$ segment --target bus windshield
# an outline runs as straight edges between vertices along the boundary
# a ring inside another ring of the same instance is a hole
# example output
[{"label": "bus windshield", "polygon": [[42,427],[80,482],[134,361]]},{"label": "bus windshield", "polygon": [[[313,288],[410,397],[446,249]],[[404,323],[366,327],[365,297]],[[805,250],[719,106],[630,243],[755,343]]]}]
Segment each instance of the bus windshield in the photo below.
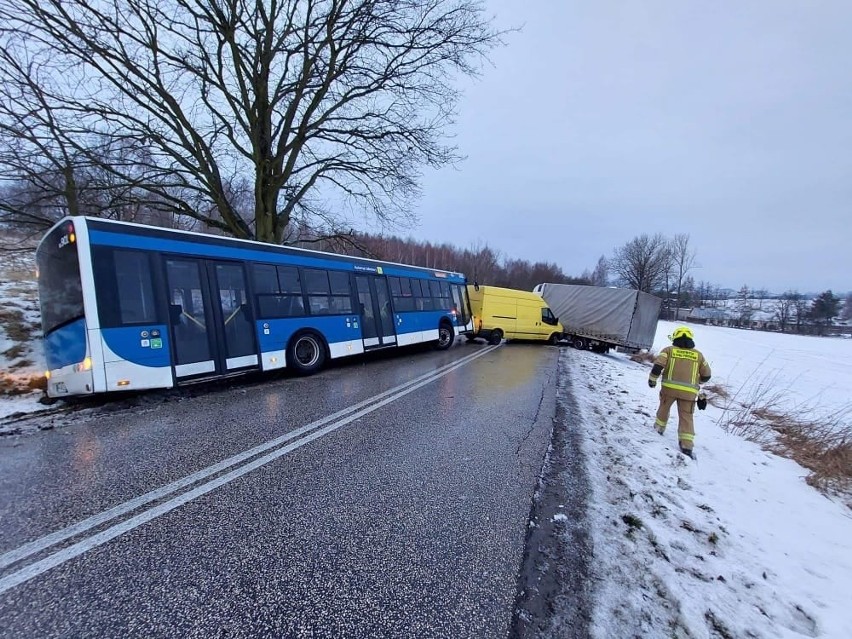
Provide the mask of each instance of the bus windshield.
[{"label": "bus windshield", "polygon": [[72,222],[68,222],[57,227],[43,239],[38,248],[36,258],[38,270],[39,293],[43,332],[46,336],[51,331],[84,315],[83,297],[76,239]]}]

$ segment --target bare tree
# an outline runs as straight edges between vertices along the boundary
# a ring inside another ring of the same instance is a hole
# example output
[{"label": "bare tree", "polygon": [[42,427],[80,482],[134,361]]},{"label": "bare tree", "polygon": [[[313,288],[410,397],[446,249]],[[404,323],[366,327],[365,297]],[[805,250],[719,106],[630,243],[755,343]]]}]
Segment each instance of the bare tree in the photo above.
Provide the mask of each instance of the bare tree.
[{"label": "bare tree", "polygon": [[685,302],[689,308],[696,304],[696,285],[693,277],[688,275],[687,275],[682,282],[681,293],[682,297],[681,304]]},{"label": "bare tree", "polygon": [[736,309],[739,326],[748,326],[754,311],[751,300],[752,293],[747,285],[743,285],[737,294]]},{"label": "bare tree", "polygon": [[666,319],[672,319],[671,303],[671,299],[672,284],[674,280],[674,261],[670,243],[667,239],[660,253],[660,259],[662,260],[663,268],[661,287],[662,288],[661,295],[664,301],[663,304]]},{"label": "bare tree", "polygon": [[644,234],[633,239],[621,247],[617,248],[612,259],[609,263],[612,271],[617,276],[619,283],[644,292],[652,293],[664,284],[664,279],[668,263],[668,254],[666,250],[666,242],[662,234],[657,234],[652,237]]},{"label": "bare tree", "polygon": [[795,328],[797,333],[802,332],[802,327],[809,315],[811,303],[805,296],[800,294],[797,292],[793,292],[793,307],[795,310]]},{"label": "bare tree", "polygon": [[596,264],[594,270],[585,269],[582,273],[579,279],[582,280],[590,285],[603,287],[608,286],[609,278],[609,264],[605,257],[601,256]]},{"label": "bare tree", "polygon": [[589,279],[592,285],[599,286],[608,286],[609,272],[610,268],[608,262],[604,256],[601,256],[598,261],[594,269],[590,275]]},{"label": "bare tree", "polygon": [[763,305],[765,300],[769,299],[770,294],[768,290],[764,288],[759,289],[753,289],[752,294],[753,298],[757,300],[759,310],[763,310]]},{"label": "bare tree", "polygon": [[683,298],[682,294],[685,280],[689,272],[693,268],[695,260],[695,253],[689,245],[690,238],[688,234],[676,234],[669,243],[669,248],[676,287],[677,301],[675,316],[675,321],[677,321],[680,307]]},{"label": "bare tree", "polygon": [[[7,157],[45,157],[57,173],[66,172],[65,207],[75,212],[73,183],[78,168],[98,161],[91,151],[93,138],[147,150],[135,163],[100,166],[137,190],[131,192],[148,206],[159,206],[239,237],[281,243],[292,219],[309,220],[313,228],[336,233],[348,227],[350,216],[366,214],[384,224],[410,219],[410,200],[417,196],[420,166],[442,166],[459,158],[456,149],[440,142],[452,119],[459,94],[453,83],[455,74],[474,75],[500,36],[484,18],[480,0],[285,0],[247,4],[236,0],[103,0],[0,0],[0,83],[9,87],[2,112]],[[247,211],[235,195],[248,193],[251,205]],[[48,125],[61,135],[42,136]]]},{"label": "bare tree", "polygon": [[713,285],[703,280],[697,284],[695,293],[701,306],[711,305],[712,298]]},{"label": "bare tree", "polygon": [[845,321],[852,319],[852,292],[846,295],[841,313],[841,319]]},{"label": "bare tree", "polygon": [[791,290],[789,290],[782,294],[777,302],[776,307],[775,316],[779,323],[781,332],[785,332],[788,324],[790,323],[794,316],[797,301],[801,297],[799,293]]},{"label": "bare tree", "polygon": [[501,270],[500,264],[501,258],[500,253],[492,249],[486,244],[478,240],[465,252],[466,256],[470,261],[463,271],[473,283],[485,284],[486,283],[496,282],[500,276]]}]

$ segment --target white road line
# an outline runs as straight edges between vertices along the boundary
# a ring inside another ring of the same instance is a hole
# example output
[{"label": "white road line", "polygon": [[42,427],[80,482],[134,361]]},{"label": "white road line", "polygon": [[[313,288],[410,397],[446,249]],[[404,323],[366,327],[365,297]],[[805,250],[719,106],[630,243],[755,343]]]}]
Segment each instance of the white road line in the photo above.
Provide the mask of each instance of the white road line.
[{"label": "white road line", "polygon": [[269,450],[287,441],[344,416],[363,407],[433,375],[459,363],[467,362],[481,353],[477,352],[455,361],[334,413],[210,466],[171,483],[149,492],[60,530],[54,532],[0,555],[0,570],[24,558],[109,521],[150,502],[158,500],[228,468]]},{"label": "white road line", "polygon": [[144,504],[169,494],[305,433],[347,414],[357,411],[345,418],[310,434],[303,438],[255,460],[220,477],[126,520],[0,579],[0,594],[62,563],[110,540],[146,522],[292,451],[422,387],[496,348],[489,347],[363,401],[205,469],[56,532],[24,545],[3,555],[0,559],[6,560],[0,567],[12,563],[132,510]]}]

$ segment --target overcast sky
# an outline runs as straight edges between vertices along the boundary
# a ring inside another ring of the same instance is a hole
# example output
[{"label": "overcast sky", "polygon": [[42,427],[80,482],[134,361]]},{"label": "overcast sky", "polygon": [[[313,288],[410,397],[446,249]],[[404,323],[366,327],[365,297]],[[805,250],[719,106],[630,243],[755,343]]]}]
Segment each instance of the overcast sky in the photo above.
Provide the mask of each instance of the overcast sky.
[{"label": "overcast sky", "polygon": [[465,83],[454,135],[466,159],[456,167],[425,174],[416,237],[469,246],[481,241],[511,257],[557,262],[571,276],[593,268],[598,258],[642,233],[689,233],[700,266],[691,275],[721,286],[844,292],[852,289],[852,214],[852,2],[810,0],[644,1],[586,0],[486,0],[498,27],[522,26],[522,32],[509,34],[480,79]]}]

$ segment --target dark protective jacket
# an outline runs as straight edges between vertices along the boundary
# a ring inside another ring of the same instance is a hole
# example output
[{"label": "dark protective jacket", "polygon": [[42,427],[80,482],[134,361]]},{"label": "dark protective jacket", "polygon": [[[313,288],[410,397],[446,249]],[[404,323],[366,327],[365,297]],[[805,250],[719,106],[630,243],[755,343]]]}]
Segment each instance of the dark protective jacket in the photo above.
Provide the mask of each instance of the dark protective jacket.
[{"label": "dark protective jacket", "polygon": [[711,379],[711,369],[701,352],[694,348],[694,342],[688,338],[679,338],[674,341],[672,346],[664,347],[654,362],[649,379],[656,381],[662,372],[662,392],[679,399],[695,399],[698,394],[700,383],[705,383]]}]

